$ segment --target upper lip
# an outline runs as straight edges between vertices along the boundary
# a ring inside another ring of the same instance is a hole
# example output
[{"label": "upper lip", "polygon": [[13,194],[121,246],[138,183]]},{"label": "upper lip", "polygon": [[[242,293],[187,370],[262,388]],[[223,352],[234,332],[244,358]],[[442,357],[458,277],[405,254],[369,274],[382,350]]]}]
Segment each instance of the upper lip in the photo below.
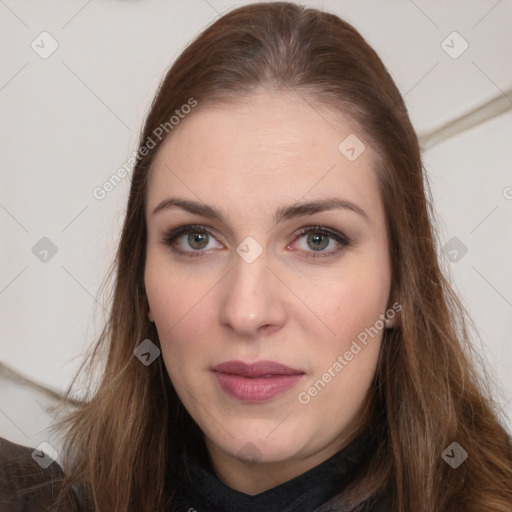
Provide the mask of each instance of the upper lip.
[{"label": "upper lip", "polygon": [[236,360],[230,360],[213,367],[213,371],[242,376],[255,378],[270,375],[294,375],[303,374],[304,372],[273,361],[267,361],[267,360],[248,363]]}]

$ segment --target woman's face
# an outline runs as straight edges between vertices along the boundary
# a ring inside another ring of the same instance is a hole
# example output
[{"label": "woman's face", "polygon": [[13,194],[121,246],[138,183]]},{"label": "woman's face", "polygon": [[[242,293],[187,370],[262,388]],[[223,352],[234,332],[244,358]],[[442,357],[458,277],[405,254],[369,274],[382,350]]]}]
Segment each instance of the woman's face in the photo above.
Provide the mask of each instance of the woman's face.
[{"label": "woman's face", "polygon": [[[194,112],[163,144],[152,168],[146,209],[148,234],[145,282],[151,318],[157,326],[164,361],[170,378],[186,409],[204,432],[207,446],[215,464],[228,461],[257,461],[261,464],[293,464],[298,474],[331,456],[345,445],[358,424],[361,408],[375,372],[383,329],[383,317],[390,309],[389,298],[391,275],[385,218],[373,166],[374,156],[368,142],[343,119],[295,94],[260,92],[229,106],[216,106]],[[355,136],[367,147],[360,146]]]}]

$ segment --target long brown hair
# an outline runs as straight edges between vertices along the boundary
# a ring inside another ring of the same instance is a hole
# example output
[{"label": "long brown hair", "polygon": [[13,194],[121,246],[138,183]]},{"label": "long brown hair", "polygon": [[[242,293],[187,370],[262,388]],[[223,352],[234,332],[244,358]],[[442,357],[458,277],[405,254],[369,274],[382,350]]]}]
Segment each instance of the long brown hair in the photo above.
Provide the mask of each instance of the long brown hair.
[{"label": "long brown hair", "polygon": [[[231,11],[214,22],[187,47],[168,71],[152,104],[145,123],[134,168],[125,221],[112,274],[114,281],[110,318],[84,367],[90,370],[101,367],[101,378],[88,397],[59,424],[66,432],[63,461],[69,487],[73,488],[92,509],[104,512],[172,510],[173,482],[169,480],[169,469],[181,450],[204,450],[200,430],[184,408],[171,385],[161,357],[147,367],[134,357],[134,350],[145,338],[159,344],[155,327],[148,319],[148,305],[143,282],[146,245],[145,205],[147,184],[152,162],[165,136],[180,127],[169,120],[182,106],[196,102],[197,108],[217,102],[236,101],[257,88],[278,91],[293,91],[351,118],[379,154],[375,167],[387,218],[393,273],[391,296],[402,305],[400,325],[385,332],[377,370],[366,404],[362,428],[373,428],[379,437],[379,446],[366,470],[362,472],[341,499],[355,507],[370,496],[387,489],[394,498],[393,510],[401,512],[465,511],[510,511],[512,500],[512,474],[510,437],[500,423],[496,408],[483,387],[473,359],[464,309],[440,270],[432,226],[433,218],[418,140],[399,91],[379,57],[354,28],[334,15],[286,2],[251,4]],[[442,459],[442,452],[455,441],[468,453],[468,459],[455,470]]]}]

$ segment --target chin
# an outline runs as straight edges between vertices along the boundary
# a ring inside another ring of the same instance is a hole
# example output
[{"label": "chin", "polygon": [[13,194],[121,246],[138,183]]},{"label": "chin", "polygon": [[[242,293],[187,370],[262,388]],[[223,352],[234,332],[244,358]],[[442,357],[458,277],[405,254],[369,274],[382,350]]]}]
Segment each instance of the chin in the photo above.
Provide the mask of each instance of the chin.
[{"label": "chin", "polygon": [[293,457],[306,441],[301,442],[288,432],[284,431],[277,435],[276,433],[261,435],[251,435],[247,431],[244,436],[238,437],[234,439],[230,438],[229,443],[224,443],[219,447],[231,456],[248,463],[278,463]]}]

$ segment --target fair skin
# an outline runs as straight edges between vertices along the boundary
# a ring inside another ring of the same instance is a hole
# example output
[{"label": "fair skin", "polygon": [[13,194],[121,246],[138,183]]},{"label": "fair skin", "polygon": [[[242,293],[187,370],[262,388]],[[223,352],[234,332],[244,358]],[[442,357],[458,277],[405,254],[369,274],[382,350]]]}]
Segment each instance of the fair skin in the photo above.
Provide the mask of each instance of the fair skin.
[{"label": "fair skin", "polygon": [[[352,439],[360,421],[361,409],[375,373],[382,335],[382,329],[337,373],[331,369],[361,332],[372,326],[390,306],[391,269],[384,212],[373,167],[375,156],[368,141],[364,152],[354,161],[349,161],[337,147],[352,132],[364,141],[364,137],[344,118],[293,93],[259,92],[231,105],[217,105],[195,111],[163,144],[153,165],[147,195],[146,215],[148,232],[145,283],[150,310],[149,317],[156,324],[164,362],[170,378],[185,407],[202,430],[215,473],[228,487],[253,495],[298,476],[335,454]],[[230,359],[250,362],[272,360],[304,372],[299,382],[291,389],[262,402],[242,401],[225,393],[211,368]],[[273,217],[280,207],[335,197],[353,205],[285,219],[276,224]],[[170,206],[154,213],[156,206],[170,197],[205,203],[223,211],[223,221]],[[170,246],[161,242],[167,231],[183,225],[202,225],[210,234],[180,234]],[[250,235],[263,250],[250,264],[236,252],[237,246]],[[352,240],[346,246],[329,235],[297,235],[306,226],[323,226]],[[306,403],[298,400],[331,368],[330,382]],[[172,247],[197,256],[191,257],[172,251]],[[254,453],[258,463],[249,463],[248,452]]]}]

